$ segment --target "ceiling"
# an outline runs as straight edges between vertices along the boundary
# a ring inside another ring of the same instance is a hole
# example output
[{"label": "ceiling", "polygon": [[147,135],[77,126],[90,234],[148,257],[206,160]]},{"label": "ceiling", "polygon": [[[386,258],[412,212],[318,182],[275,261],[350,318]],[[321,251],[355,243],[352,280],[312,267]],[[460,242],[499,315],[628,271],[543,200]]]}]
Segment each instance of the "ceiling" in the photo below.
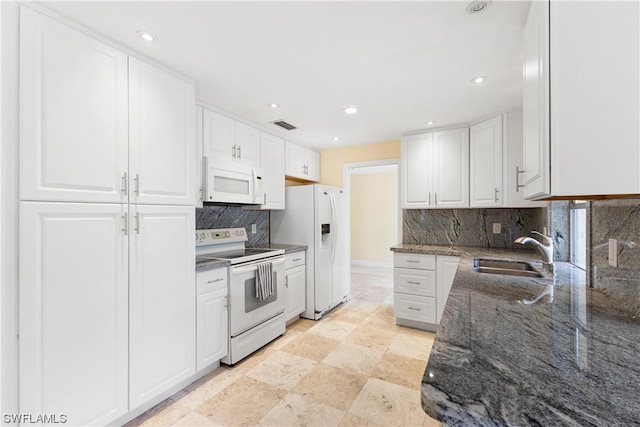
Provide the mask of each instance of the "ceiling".
[{"label": "ceiling", "polygon": [[[434,121],[436,127],[466,123],[522,104],[522,40],[529,2],[494,0],[490,7],[480,14],[470,15],[465,11],[469,1],[444,1],[358,1],[352,2],[330,1],[249,2],[241,1],[147,1],[143,2],[109,1],[43,2],[43,6],[133,49],[194,80],[197,99],[220,111],[259,125],[315,150],[398,139],[402,133],[428,128],[426,121]],[[269,122],[282,119],[300,128],[287,132]],[[145,42],[136,35],[136,30],[147,30],[159,38],[153,42]],[[349,104],[360,106],[358,114],[348,115],[341,110]],[[489,77],[483,84],[472,84],[471,79],[480,75]],[[278,109],[269,108],[270,103],[280,104]]]}]

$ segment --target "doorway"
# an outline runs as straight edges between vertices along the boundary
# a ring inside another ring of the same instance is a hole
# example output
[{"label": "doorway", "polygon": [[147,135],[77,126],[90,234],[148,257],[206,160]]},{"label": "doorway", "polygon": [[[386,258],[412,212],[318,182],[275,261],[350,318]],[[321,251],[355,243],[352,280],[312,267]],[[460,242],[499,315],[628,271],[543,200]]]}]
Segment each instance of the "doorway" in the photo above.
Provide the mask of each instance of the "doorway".
[{"label": "doorway", "polygon": [[390,247],[402,241],[401,226],[402,215],[399,207],[398,190],[398,175],[399,159],[384,160],[354,163],[348,163],[344,165],[344,182],[346,191],[350,198],[351,252],[352,265],[392,268],[393,258]]}]

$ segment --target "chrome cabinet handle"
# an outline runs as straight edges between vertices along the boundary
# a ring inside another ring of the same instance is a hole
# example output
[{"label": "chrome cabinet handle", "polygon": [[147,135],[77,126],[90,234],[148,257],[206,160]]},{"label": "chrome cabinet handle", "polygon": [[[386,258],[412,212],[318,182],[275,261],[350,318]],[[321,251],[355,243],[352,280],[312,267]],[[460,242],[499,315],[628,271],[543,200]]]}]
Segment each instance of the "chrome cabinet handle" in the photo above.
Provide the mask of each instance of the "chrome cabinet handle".
[{"label": "chrome cabinet handle", "polygon": [[495,190],[495,202],[498,202],[499,200],[498,195],[499,191],[496,187]]},{"label": "chrome cabinet handle", "polygon": [[408,284],[420,285],[420,282],[412,281],[407,281]]},{"label": "chrome cabinet handle", "polygon": [[134,191],[137,197],[140,193],[140,181],[139,174],[136,174],[134,180]]},{"label": "chrome cabinet handle", "polygon": [[267,196],[266,191],[263,195],[264,200],[263,204],[267,204]]},{"label": "chrome cabinet handle", "polygon": [[434,195],[435,203],[436,207],[438,204],[437,191]]},{"label": "chrome cabinet handle", "polygon": [[232,148],[232,159],[236,159],[236,145],[234,144]]},{"label": "chrome cabinet handle", "polygon": [[301,261],[303,259],[301,258],[295,258],[297,259],[293,259],[293,262]]},{"label": "chrome cabinet handle", "polygon": [[429,192],[428,195],[428,204],[430,207],[431,203],[431,192]]},{"label": "chrome cabinet handle", "polygon": [[238,160],[241,160],[241,146],[239,145],[238,144],[237,151]]},{"label": "chrome cabinet handle", "polygon": [[406,260],[407,263],[420,263],[420,261],[416,260]]},{"label": "chrome cabinet handle", "polygon": [[210,284],[219,282],[225,280],[222,278],[218,278],[214,280],[210,280],[206,283]]},{"label": "chrome cabinet handle", "polygon": [[122,180],[121,185],[121,192],[125,195],[129,194],[128,193],[128,173],[125,171],[122,178],[120,179]]},{"label": "chrome cabinet handle", "polygon": [[225,296],[224,305],[225,308],[228,308],[229,306],[229,297],[227,296]]},{"label": "chrome cabinet handle", "polygon": [[125,212],[122,216],[121,218],[123,219],[123,228],[120,230],[123,231],[125,236],[129,235],[128,234],[128,214]]},{"label": "chrome cabinet handle", "polygon": [[408,309],[411,310],[417,311],[421,311],[421,309],[416,307],[409,306]]},{"label": "chrome cabinet handle", "polygon": [[137,212],[135,215],[135,219],[136,223],[135,228],[136,234],[139,235],[140,233],[140,220],[139,215]]},{"label": "chrome cabinet handle", "polygon": [[519,189],[524,187],[527,185],[523,184],[520,184],[519,181],[519,175],[525,173],[525,170],[520,170],[518,165],[517,167],[516,165],[516,192],[519,192]]}]

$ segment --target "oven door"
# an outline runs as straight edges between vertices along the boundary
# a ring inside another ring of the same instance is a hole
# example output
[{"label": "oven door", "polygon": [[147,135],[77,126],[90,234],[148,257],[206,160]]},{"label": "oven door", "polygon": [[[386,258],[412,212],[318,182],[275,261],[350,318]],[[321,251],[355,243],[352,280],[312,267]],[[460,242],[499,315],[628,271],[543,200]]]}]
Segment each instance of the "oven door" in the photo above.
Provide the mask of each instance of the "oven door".
[{"label": "oven door", "polygon": [[230,270],[230,297],[229,301],[230,309],[230,336],[234,337],[284,311],[286,306],[284,257],[272,258],[272,280],[276,283],[274,295],[265,300],[257,300],[255,290],[257,271],[257,265],[265,261],[258,261],[236,267],[232,266]]}]

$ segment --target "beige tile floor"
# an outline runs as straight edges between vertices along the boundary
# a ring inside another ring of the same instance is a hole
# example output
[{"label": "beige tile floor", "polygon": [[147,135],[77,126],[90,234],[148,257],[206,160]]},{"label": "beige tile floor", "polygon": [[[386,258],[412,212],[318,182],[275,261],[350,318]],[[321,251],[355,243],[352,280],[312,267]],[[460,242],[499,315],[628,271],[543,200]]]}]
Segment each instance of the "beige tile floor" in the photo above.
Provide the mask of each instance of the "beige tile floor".
[{"label": "beige tile floor", "polygon": [[418,426],[441,426],[438,422],[425,415],[421,408],[419,387],[435,334],[395,325],[393,314],[392,269],[354,266],[352,270],[352,298],[320,321],[301,319],[290,325],[284,335],[231,368],[225,365],[166,400],[128,424],[132,426]]}]

